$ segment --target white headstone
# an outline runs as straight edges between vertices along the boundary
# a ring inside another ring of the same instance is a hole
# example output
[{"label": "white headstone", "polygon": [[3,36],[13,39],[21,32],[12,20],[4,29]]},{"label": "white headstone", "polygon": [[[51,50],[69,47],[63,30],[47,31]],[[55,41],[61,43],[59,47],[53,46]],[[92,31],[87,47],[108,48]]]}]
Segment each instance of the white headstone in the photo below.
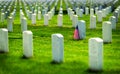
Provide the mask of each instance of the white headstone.
[{"label": "white headstone", "polygon": [[5,18],[5,14],[3,13],[1,13],[1,22],[4,22]]},{"label": "white headstone", "polygon": [[103,9],[102,12],[102,16],[104,17],[108,16],[106,14],[106,9]]},{"label": "white headstone", "polygon": [[90,15],[94,15],[94,9],[92,7],[90,10]]},{"label": "white headstone", "polygon": [[48,16],[49,20],[51,20],[52,16],[51,10],[50,12],[49,12],[48,13],[49,18]]},{"label": "white headstone", "polygon": [[34,12],[32,15],[32,24],[36,24],[36,14]]},{"label": "white headstone", "polygon": [[63,24],[63,15],[62,14],[58,14],[58,26],[60,26],[60,28]]},{"label": "white headstone", "polygon": [[95,13],[96,15],[98,11],[98,7],[96,7],[95,9]]},{"label": "white headstone", "polygon": [[77,26],[78,24],[79,35],[80,39],[85,39],[86,35],[86,24],[84,20],[80,20],[79,22],[78,20]]},{"label": "white headstone", "polygon": [[20,23],[22,23],[22,18],[24,17],[24,13],[22,11],[20,14]]},{"label": "white headstone", "polygon": [[38,11],[38,20],[41,20],[41,11]]},{"label": "white headstone", "polygon": [[100,38],[90,38],[89,41],[89,64],[90,70],[99,71],[101,71],[103,68],[103,40]]},{"label": "white headstone", "polygon": [[107,21],[105,21],[104,23],[103,21],[102,30],[103,41],[106,43],[112,42],[112,27],[111,22]]},{"label": "white headstone", "polygon": [[115,16],[111,16],[110,19],[110,21],[112,25],[112,29],[116,29],[116,17]]},{"label": "white headstone", "polygon": [[89,13],[89,8],[87,6],[85,9],[85,14],[88,15]]},{"label": "white headstone", "polygon": [[95,29],[96,27],[96,16],[92,15],[91,17],[90,15],[90,29]]},{"label": "white headstone", "polygon": [[52,34],[52,59],[55,63],[56,62],[60,63],[64,61],[64,39],[63,35],[59,34]]},{"label": "white headstone", "polygon": [[48,14],[45,14],[44,17],[44,25],[48,26],[47,25],[49,24],[49,18]]},{"label": "white headstone", "polygon": [[83,9],[79,9],[79,16],[82,17],[83,17]]},{"label": "white headstone", "polygon": [[23,31],[27,31],[27,20],[24,16],[22,19],[21,28],[22,33]]},{"label": "white headstone", "polygon": [[98,22],[102,22],[102,11],[98,11],[97,14],[98,12],[97,17]]},{"label": "white headstone", "polygon": [[7,28],[9,32],[13,32],[13,21],[12,17],[8,17],[8,23]]},{"label": "white headstone", "polygon": [[115,10],[114,15],[116,18],[116,22],[118,22],[118,11],[116,11]]},{"label": "white headstone", "polygon": [[30,31],[24,31],[23,34],[23,55],[28,58],[33,56],[33,39],[32,32]]},{"label": "white headstone", "polygon": [[8,30],[4,28],[3,28],[1,29],[0,30],[0,51],[3,52],[9,52],[9,49],[8,44],[9,46],[8,39]]},{"label": "white headstone", "polygon": [[70,13],[70,20],[74,20],[73,19],[74,12],[72,10]]},{"label": "white headstone", "polygon": [[29,17],[28,17],[31,21],[32,17],[32,13],[33,12],[29,11]]},{"label": "white headstone", "polygon": [[72,20],[73,27],[76,27],[78,20],[78,16],[76,15],[73,16],[73,22]]},{"label": "white headstone", "polygon": [[76,8],[76,15],[79,15],[79,8]]}]

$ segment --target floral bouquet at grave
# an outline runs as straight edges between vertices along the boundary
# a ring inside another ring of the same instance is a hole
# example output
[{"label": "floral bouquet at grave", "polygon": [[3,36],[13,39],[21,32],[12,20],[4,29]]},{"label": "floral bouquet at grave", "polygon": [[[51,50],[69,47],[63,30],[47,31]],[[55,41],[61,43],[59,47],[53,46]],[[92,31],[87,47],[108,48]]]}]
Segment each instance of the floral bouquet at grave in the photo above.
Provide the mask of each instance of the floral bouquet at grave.
[{"label": "floral bouquet at grave", "polygon": [[79,36],[78,25],[75,27],[74,34],[73,38],[76,40],[79,40],[81,38]]}]

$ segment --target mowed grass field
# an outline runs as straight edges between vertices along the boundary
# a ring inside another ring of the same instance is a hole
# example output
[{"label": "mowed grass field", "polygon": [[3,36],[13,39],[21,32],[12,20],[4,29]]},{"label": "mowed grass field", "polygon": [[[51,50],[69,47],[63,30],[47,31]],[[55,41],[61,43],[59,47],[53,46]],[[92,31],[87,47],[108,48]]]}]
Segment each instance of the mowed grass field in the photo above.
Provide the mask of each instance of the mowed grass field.
[{"label": "mowed grass field", "polygon": [[[73,37],[74,28],[72,28],[72,22],[67,14],[64,14],[63,17],[63,27],[58,27],[57,24],[57,15],[56,15],[49,21],[49,25],[48,26],[44,26],[44,22],[43,17],[41,20],[37,20],[37,24],[36,25],[32,25],[30,20],[26,21],[28,22],[28,30],[31,30],[33,33],[33,43],[34,49],[33,47],[34,54],[33,58],[27,59],[22,58],[23,54],[22,35],[19,16],[19,9],[17,9],[17,11],[13,26],[13,30],[15,31],[9,33],[9,53],[0,53],[0,74],[68,74],[85,74],[96,73],[96,72],[90,72],[88,71],[89,67],[89,63],[88,48],[88,42],[89,38],[95,37],[99,37],[102,38],[102,23],[97,23],[97,28],[92,30],[90,29],[89,28],[89,19],[90,17],[85,15],[81,18],[78,19],[81,20],[85,20],[86,22],[86,38],[83,40],[74,40]],[[119,74],[120,72],[120,19],[119,17],[119,21],[117,24],[117,29],[112,31],[112,43],[108,44],[104,44],[104,48],[103,71],[101,72],[97,72],[97,73],[103,74]],[[52,58],[51,35],[55,33],[61,33],[64,37],[64,62],[60,64],[51,64]],[[1,23],[0,28],[6,28],[7,26],[6,21],[5,23]],[[110,16],[112,16],[112,13],[105,18],[104,19],[103,21],[108,21]]]}]

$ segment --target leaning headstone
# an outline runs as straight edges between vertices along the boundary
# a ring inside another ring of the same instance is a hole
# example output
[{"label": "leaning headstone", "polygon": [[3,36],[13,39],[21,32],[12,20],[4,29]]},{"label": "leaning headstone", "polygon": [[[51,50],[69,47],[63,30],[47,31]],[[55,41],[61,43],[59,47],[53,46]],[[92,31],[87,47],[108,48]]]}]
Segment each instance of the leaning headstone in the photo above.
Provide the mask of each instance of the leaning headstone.
[{"label": "leaning headstone", "polygon": [[103,21],[102,30],[102,34],[104,43],[108,43],[112,42],[112,27],[111,22],[107,21],[105,21],[104,23]]},{"label": "leaning headstone", "polygon": [[52,58],[53,62],[60,63],[64,61],[64,39],[63,35],[59,34],[52,34]]},{"label": "leaning headstone", "polygon": [[98,22],[102,22],[102,11],[98,11],[97,14],[98,12],[97,17]]},{"label": "leaning headstone", "polygon": [[22,33],[23,31],[27,31],[27,20],[24,16],[22,19],[21,28]]},{"label": "leaning headstone", "polygon": [[58,14],[58,26],[60,26],[61,27],[63,23],[63,15],[62,14]]},{"label": "leaning headstone", "polygon": [[33,55],[33,39],[32,32],[30,31],[24,31],[23,34],[23,55],[27,58],[34,56]]},{"label": "leaning headstone", "polygon": [[103,40],[100,38],[90,38],[89,41],[89,66],[90,70],[95,71],[101,71],[103,68]]},{"label": "leaning headstone", "polygon": [[112,29],[116,29],[116,17],[115,16],[111,16],[109,21],[110,21],[112,25]]},{"label": "leaning headstone", "polygon": [[86,35],[86,24],[84,20],[80,20],[79,22],[78,20],[77,26],[78,24],[79,35],[80,39],[85,39]]},{"label": "leaning headstone", "polygon": [[91,17],[90,15],[90,29],[95,29],[96,27],[96,16],[92,15]]},{"label": "leaning headstone", "polygon": [[9,52],[9,49],[8,44],[9,46],[8,39],[8,30],[4,28],[0,29],[0,52]]},{"label": "leaning headstone", "polygon": [[32,24],[34,24],[35,26],[36,22],[36,14],[34,12],[32,15]]},{"label": "leaning headstone", "polygon": [[44,25],[48,26],[47,25],[49,24],[49,18],[48,14],[45,14],[44,17]]},{"label": "leaning headstone", "polygon": [[1,13],[1,22],[4,22],[5,18],[5,14],[3,13]]},{"label": "leaning headstone", "polygon": [[78,16],[76,15],[73,16],[72,26],[75,27],[76,27],[76,25],[78,21]]},{"label": "leaning headstone", "polygon": [[13,21],[12,17],[8,17],[8,23],[7,28],[9,32],[13,32]]}]

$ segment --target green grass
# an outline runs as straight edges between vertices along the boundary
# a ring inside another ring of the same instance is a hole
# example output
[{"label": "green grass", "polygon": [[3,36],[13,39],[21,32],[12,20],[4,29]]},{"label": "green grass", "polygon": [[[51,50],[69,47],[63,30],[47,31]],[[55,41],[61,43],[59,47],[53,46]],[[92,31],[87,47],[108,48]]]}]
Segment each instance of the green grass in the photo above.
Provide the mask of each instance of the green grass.
[{"label": "green grass", "polygon": [[[69,18],[69,16],[65,14],[63,19],[63,27],[57,27],[57,15],[54,16],[49,22],[49,26],[43,26],[44,21],[43,19],[39,21],[37,19],[37,23],[36,25],[32,25],[30,20],[28,20],[28,30],[31,30],[33,33],[33,43],[34,47],[33,52],[34,50],[34,54],[33,58],[28,59],[24,59],[22,58],[23,54],[22,41],[22,35],[19,17],[19,11],[17,11],[17,12],[13,27],[14,28],[14,32],[9,33],[9,53],[1,54],[0,55],[0,74],[68,74],[87,74],[92,73],[87,71],[89,67],[88,64],[89,60],[88,59],[88,39],[94,37],[98,37],[102,38],[102,23],[97,23],[97,28],[92,30],[90,29],[89,28],[89,18],[91,17],[84,15],[84,17],[82,18],[78,18],[81,20],[85,20],[86,22],[86,38],[83,40],[78,40],[80,41],[73,40],[73,36],[74,28],[72,28],[72,23]],[[120,73],[120,49],[119,45],[120,41],[120,20],[117,24],[117,29],[112,31],[112,43],[110,44],[104,44],[104,62],[103,72],[99,72],[97,73],[108,74],[112,73],[115,74]],[[53,33],[61,33],[64,37],[64,62],[61,64],[51,64],[52,59],[51,38],[51,34],[55,34]],[[6,27],[7,22],[6,21],[3,25],[1,22],[0,28]],[[104,18],[104,21],[107,21],[112,14],[111,14]]]}]

